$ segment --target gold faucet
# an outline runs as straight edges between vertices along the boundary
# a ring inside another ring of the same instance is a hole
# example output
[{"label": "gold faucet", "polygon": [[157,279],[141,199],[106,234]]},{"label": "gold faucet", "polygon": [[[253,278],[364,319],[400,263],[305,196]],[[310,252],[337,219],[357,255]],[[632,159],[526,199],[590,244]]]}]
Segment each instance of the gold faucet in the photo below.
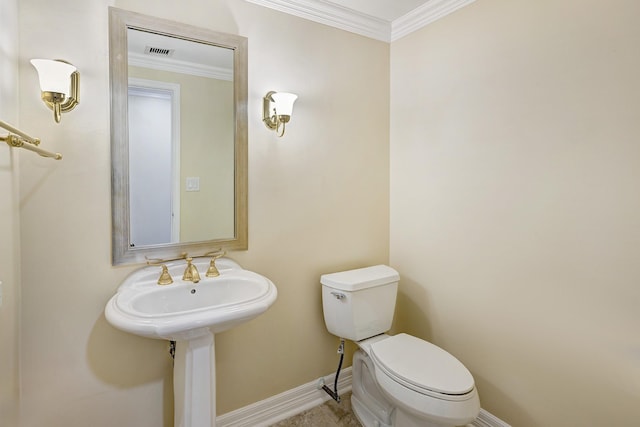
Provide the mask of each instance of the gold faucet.
[{"label": "gold faucet", "polygon": [[196,267],[192,263],[192,258],[190,257],[186,257],[187,265],[183,275],[182,280],[187,281],[191,281],[197,284],[200,280],[200,276],[198,271]]},{"label": "gold faucet", "polygon": [[210,262],[210,265],[206,273],[206,277],[216,277],[220,275],[220,274],[215,264],[215,261],[219,258],[223,257],[226,253],[226,251],[223,251],[218,253],[212,252],[205,254],[206,256],[209,255],[213,255],[213,256]]}]

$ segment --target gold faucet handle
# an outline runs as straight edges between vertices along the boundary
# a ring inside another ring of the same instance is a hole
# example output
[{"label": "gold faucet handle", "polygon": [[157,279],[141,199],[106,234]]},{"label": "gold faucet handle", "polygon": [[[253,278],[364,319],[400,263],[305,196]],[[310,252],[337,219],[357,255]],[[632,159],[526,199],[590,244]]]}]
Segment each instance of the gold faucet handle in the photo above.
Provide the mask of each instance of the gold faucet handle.
[{"label": "gold faucet handle", "polygon": [[206,277],[216,277],[220,275],[220,274],[216,266],[215,265],[215,260],[218,258],[212,258],[210,262],[210,265],[206,273]]},{"label": "gold faucet handle", "polygon": [[215,261],[220,258],[226,255],[226,251],[221,251],[223,252],[213,253],[208,253],[210,254],[214,254],[210,262],[210,265],[206,273],[207,278],[208,277],[216,277],[220,275],[220,273],[217,268],[215,264]]},{"label": "gold faucet handle", "polygon": [[160,276],[157,282],[158,285],[168,285],[173,283],[173,280],[168,270],[167,266],[163,264],[162,266],[161,264],[162,271]]}]

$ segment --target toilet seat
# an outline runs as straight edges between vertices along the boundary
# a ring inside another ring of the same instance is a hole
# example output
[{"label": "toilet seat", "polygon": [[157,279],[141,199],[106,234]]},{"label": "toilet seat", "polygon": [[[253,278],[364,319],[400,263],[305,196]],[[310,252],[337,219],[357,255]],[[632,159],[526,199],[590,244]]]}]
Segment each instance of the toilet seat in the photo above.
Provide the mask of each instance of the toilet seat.
[{"label": "toilet seat", "polygon": [[376,342],[371,345],[370,350],[371,358],[380,371],[398,383],[416,392],[445,400],[465,400],[469,398],[469,393],[475,390],[473,377],[463,364],[446,351],[428,342],[407,334],[398,334]]}]

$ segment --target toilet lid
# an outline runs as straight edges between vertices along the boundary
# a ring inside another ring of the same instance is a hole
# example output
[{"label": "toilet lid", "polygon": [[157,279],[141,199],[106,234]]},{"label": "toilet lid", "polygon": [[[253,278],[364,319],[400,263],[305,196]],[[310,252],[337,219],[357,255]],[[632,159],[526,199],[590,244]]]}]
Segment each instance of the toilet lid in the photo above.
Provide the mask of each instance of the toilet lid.
[{"label": "toilet lid", "polygon": [[395,380],[419,391],[421,389],[448,395],[461,395],[469,393],[474,387],[474,380],[471,374],[461,362],[444,350],[428,342],[406,334],[399,334],[372,344],[371,349],[372,358],[379,368]]}]

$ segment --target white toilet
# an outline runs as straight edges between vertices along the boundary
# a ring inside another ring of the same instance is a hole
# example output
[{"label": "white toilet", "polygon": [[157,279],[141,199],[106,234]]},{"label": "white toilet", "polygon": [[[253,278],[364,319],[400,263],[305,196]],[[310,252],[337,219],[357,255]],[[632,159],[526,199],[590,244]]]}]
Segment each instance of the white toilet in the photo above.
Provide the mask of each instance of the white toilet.
[{"label": "white toilet", "polygon": [[352,407],[360,422],[366,427],[395,427],[459,426],[472,422],[478,415],[480,408],[479,398],[471,373],[456,358],[437,346],[407,334],[391,336],[384,334],[390,329],[394,314],[399,275],[397,271],[385,265],[380,265],[321,276],[324,319],[329,332],[338,337],[355,341],[360,349],[354,353],[352,368]]}]

